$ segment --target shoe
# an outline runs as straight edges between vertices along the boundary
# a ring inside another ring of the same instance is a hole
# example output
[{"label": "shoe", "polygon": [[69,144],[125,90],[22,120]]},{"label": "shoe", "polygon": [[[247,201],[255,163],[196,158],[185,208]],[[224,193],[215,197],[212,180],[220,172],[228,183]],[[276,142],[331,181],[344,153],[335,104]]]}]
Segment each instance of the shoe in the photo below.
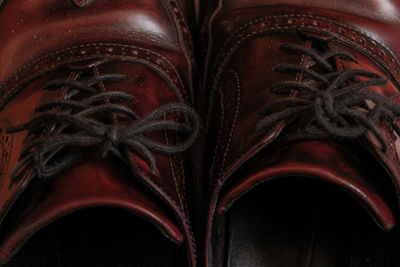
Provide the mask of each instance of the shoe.
[{"label": "shoe", "polygon": [[399,228],[394,225],[398,216],[399,168],[399,93],[400,63],[397,57],[400,48],[397,39],[399,3],[392,1],[300,1],[283,0],[225,1],[204,2],[202,35],[206,55],[204,93],[209,100],[207,125],[208,129],[206,164],[210,178],[208,183],[210,200],[206,231],[205,258],[206,266],[253,266],[400,266]]},{"label": "shoe", "polygon": [[189,2],[181,0],[158,1],[152,0],[129,1],[63,0],[37,1],[0,1],[0,36],[2,43],[0,50],[0,109],[1,150],[0,201],[0,265],[17,266],[196,266],[195,245],[189,216],[190,200],[187,195],[192,185],[190,149],[199,133],[199,118],[192,108],[194,61],[189,24],[194,20]]}]

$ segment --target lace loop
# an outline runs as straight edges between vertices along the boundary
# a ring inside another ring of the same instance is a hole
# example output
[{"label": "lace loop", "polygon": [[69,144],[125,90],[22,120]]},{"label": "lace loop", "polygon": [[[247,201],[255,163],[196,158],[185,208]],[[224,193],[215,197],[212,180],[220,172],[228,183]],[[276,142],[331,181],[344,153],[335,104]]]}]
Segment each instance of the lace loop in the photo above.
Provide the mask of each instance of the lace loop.
[{"label": "lace loop", "polygon": [[[194,144],[199,132],[199,119],[197,114],[193,109],[182,103],[173,103],[162,106],[143,118],[141,118],[132,110],[128,106],[114,102],[133,101],[132,96],[120,91],[102,91],[100,86],[95,85],[106,81],[113,82],[125,80],[124,76],[117,74],[111,74],[97,75],[87,78],[87,70],[80,70],[77,74],[75,80],[58,80],[49,82],[44,88],[51,90],[58,88],[68,88],[65,98],[51,100],[41,104],[36,108],[36,112],[41,112],[28,122],[7,129],[7,133],[14,133],[24,131],[28,131],[36,137],[30,139],[23,149],[20,161],[15,167],[11,174],[12,181],[17,181],[24,169],[32,165],[38,178],[50,178],[63,172],[85,156],[98,155],[102,157],[112,154],[126,163],[130,160],[128,151],[138,154],[148,165],[154,174],[158,174],[156,160],[152,152],[167,154],[175,154],[184,152]],[[186,136],[185,141],[174,144],[164,144],[151,140],[149,135],[161,131],[174,131],[180,136]],[[167,114],[175,114],[173,119],[167,119]],[[118,122],[123,119],[123,123]],[[178,117],[180,121],[176,121]]]},{"label": "lace loop", "polygon": [[[387,147],[385,139],[377,126],[378,120],[384,120],[390,124],[395,132],[400,136],[400,129],[396,122],[400,116],[400,106],[385,96],[367,89],[376,86],[383,86],[387,85],[387,80],[378,74],[359,69],[351,69],[339,71],[329,60],[335,57],[345,60],[356,62],[355,58],[348,51],[333,49],[323,53],[316,50],[294,45],[283,45],[280,49],[308,55],[311,63],[306,66],[287,64],[278,65],[274,70],[281,72],[299,72],[309,76],[311,80],[301,82],[293,81],[287,81],[271,86],[270,92],[280,95],[286,95],[294,90],[298,92],[296,97],[284,97],[271,102],[264,107],[262,113],[265,117],[258,122],[256,130],[267,127],[284,120],[291,122],[301,118],[309,120],[303,129],[312,134],[326,134],[341,138],[358,138],[369,131],[374,135],[380,144],[382,151],[386,151]],[[320,71],[321,67],[316,69],[319,71],[309,69],[314,66],[320,66],[326,71]]]}]

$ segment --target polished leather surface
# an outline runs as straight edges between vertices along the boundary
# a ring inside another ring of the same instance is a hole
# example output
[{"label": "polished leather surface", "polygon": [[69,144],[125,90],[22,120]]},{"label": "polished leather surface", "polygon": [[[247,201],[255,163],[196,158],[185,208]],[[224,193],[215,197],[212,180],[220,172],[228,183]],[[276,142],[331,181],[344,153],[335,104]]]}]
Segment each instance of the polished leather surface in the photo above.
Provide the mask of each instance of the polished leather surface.
[{"label": "polished leather surface", "polygon": [[[282,81],[302,81],[302,74],[294,72],[277,72],[273,69],[281,63],[301,64],[308,65],[307,58],[298,53],[289,53],[278,48],[285,43],[309,48],[315,40],[325,40],[331,48],[348,51],[355,56],[357,63],[343,61],[339,69],[362,69],[379,74],[389,80],[387,85],[368,89],[388,97],[396,103],[400,103],[398,96],[400,67],[398,56],[400,47],[397,36],[399,24],[398,1],[272,1],[260,0],[248,1],[223,0],[206,2],[203,6],[204,10],[202,34],[206,48],[205,79],[203,90],[210,103],[208,109],[209,143],[210,153],[206,156],[210,170],[209,190],[211,197],[207,227],[206,250],[206,260],[209,265],[212,258],[212,241],[213,223],[221,212],[227,211],[234,201],[262,182],[273,178],[297,174],[314,177],[335,184],[360,200],[384,228],[389,229],[394,226],[393,215],[375,187],[370,185],[375,178],[359,172],[367,162],[375,160],[380,163],[379,178],[392,182],[399,193],[399,139],[390,126],[379,123],[380,130],[389,146],[387,152],[383,153],[377,140],[368,134],[360,140],[348,143],[329,141],[297,143],[285,149],[269,150],[271,146],[282,146],[285,139],[298,138],[296,126],[287,128],[285,122],[278,123],[272,128],[256,130],[256,125],[262,118],[260,113],[263,106],[281,97],[269,91],[269,87]],[[365,160],[355,164],[358,155],[346,152],[348,146],[352,152],[364,149]],[[308,141],[316,137],[304,136]]]},{"label": "polished leather surface", "polygon": [[[196,266],[194,242],[188,215],[187,184],[190,178],[190,154],[168,156],[158,153],[154,155],[160,175],[154,174],[140,157],[132,152],[131,168],[109,157],[99,161],[84,162],[49,183],[32,179],[32,169],[28,169],[22,179],[11,186],[10,174],[19,159],[27,132],[8,134],[4,131],[11,126],[23,123],[33,118],[37,105],[50,99],[63,97],[66,90],[48,91],[41,89],[51,80],[72,77],[74,72],[68,67],[72,64],[89,65],[98,58],[106,58],[112,61],[95,68],[100,73],[121,73],[127,77],[127,81],[107,85],[107,90],[126,92],[135,99],[128,106],[142,118],[164,104],[179,102],[191,105],[193,94],[192,74],[195,68],[189,27],[187,23],[193,23],[192,6],[186,1],[119,1],[97,0],[86,1],[59,0],[21,1],[0,1],[0,37],[2,44],[0,51],[0,71],[1,111],[0,116],[2,149],[1,153],[0,202],[3,230],[0,226],[0,261],[5,262],[33,233],[59,217],[79,209],[104,205],[120,207],[131,211],[145,218],[158,227],[172,241],[181,245],[186,252],[189,266]],[[154,134],[153,138],[167,144],[174,141],[176,136]],[[42,186],[49,188],[44,192],[31,190]],[[11,218],[19,218],[17,223],[10,222]]]},{"label": "polished leather surface", "polygon": [[[54,53],[54,47],[70,47],[78,45],[91,44],[99,42],[103,43],[130,44],[132,40],[136,40],[135,44],[153,48],[161,44],[163,49],[167,49],[171,54],[178,53],[174,55],[170,55],[168,59],[172,61],[175,67],[184,74],[181,79],[190,84],[191,68],[180,62],[181,54],[192,64],[192,56],[190,32],[181,10],[174,1],[166,3],[159,1],[137,1],[133,2],[119,1],[94,1],[87,7],[77,9],[73,1],[55,1],[35,1],[24,3],[27,1],[11,1],[3,5],[0,17],[0,23],[9,26],[0,32],[3,45],[0,53],[2,68],[0,75],[0,80],[4,80],[14,73],[24,69],[27,62],[36,60],[44,55]],[[24,51],[24,57],[20,56],[20,51]],[[176,23],[171,23],[172,18],[176,19]]]}]

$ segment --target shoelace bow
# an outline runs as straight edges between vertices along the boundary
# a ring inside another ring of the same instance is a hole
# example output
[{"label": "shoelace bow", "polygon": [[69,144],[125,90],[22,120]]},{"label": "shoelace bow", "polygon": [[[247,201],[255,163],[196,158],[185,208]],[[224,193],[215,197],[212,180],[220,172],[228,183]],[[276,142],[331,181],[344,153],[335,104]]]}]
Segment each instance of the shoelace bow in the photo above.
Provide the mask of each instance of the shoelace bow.
[{"label": "shoelace bow", "polygon": [[[157,173],[156,160],[152,152],[167,154],[177,154],[185,151],[193,145],[199,132],[199,119],[197,113],[190,107],[181,103],[168,104],[159,108],[142,119],[132,110],[119,102],[133,100],[131,96],[121,91],[102,91],[97,84],[107,82],[115,82],[126,80],[125,75],[115,74],[92,75],[89,79],[84,80],[80,78],[86,72],[81,69],[74,80],[57,80],[49,82],[44,89],[49,90],[56,90],[62,88],[69,88],[64,99],[54,99],[40,105],[35,109],[39,114],[31,120],[23,124],[9,128],[6,132],[13,133],[24,131],[41,133],[42,137],[34,136],[23,148],[21,159],[12,172],[11,177],[12,181],[17,180],[21,172],[28,166],[34,166],[35,174],[40,178],[49,178],[59,174],[81,159],[89,154],[100,152],[100,156],[104,157],[110,153],[116,156],[125,162],[128,162],[126,150],[128,148],[137,153],[145,160],[153,173]],[[150,140],[145,134],[157,131],[175,131],[186,136],[185,142],[174,144],[164,144]],[[178,122],[171,119],[166,119],[167,114],[181,114],[185,122]],[[131,125],[116,125],[114,120],[118,117],[129,119]]]},{"label": "shoelace bow", "polygon": [[[385,140],[378,128],[377,123],[379,119],[386,121],[391,125],[396,133],[400,136],[400,129],[397,123],[400,113],[400,106],[385,96],[366,89],[375,86],[383,86],[387,84],[387,80],[378,74],[359,69],[351,69],[339,71],[329,63],[329,59],[337,57],[343,60],[356,62],[354,56],[345,50],[330,50],[321,54],[314,49],[308,49],[297,45],[285,44],[279,48],[283,50],[308,55],[315,63],[326,70],[323,74],[304,66],[292,64],[281,64],[276,67],[274,71],[287,72],[298,72],[308,75],[312,80],[302,82],[292,81],[286,81],[275,85],[270,88],[270,92],[280,95],[286,95],[295,89],[298,93],[296,97],[284,97],[267,104],[263,109],[262,113],[265,117],[257,124],[257,129],[271,126],[283,120],[292,120],[309,118],[304,130],[313,135],[326,134],[341,138],[358,138],[369,130],[376,138],[380,142],[382,151],[386,151],[387,145]],[[310,85],[316,83],[320,86],[316,87]]]}]

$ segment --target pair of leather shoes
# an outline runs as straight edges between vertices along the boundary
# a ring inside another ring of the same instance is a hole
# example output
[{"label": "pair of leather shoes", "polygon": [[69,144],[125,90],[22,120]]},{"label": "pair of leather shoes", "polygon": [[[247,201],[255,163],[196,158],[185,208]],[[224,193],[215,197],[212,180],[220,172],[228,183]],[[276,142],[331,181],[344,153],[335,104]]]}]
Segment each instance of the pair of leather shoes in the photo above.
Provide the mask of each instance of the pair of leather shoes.
[{"label": "pair of leather shoes", "polygon": [[211,0],[201,2],[202,37],[204,60],[196,60],[191,36],[196,24],[192,2],[183,0],[112,0],[58,0],[36,1],[0,0],[0,66],[0,138],[1,142],[0,191],[0,263],[6,266],[350,266],[400,266],[400,242],[395,220],[398,216],[398,198],[400,175],[398,119],[400,115],[399,96],[400,63],[397,57],[400,51],[396,40],[400,5],[395,1],[332,1],[254,0],[249,1]]}]

